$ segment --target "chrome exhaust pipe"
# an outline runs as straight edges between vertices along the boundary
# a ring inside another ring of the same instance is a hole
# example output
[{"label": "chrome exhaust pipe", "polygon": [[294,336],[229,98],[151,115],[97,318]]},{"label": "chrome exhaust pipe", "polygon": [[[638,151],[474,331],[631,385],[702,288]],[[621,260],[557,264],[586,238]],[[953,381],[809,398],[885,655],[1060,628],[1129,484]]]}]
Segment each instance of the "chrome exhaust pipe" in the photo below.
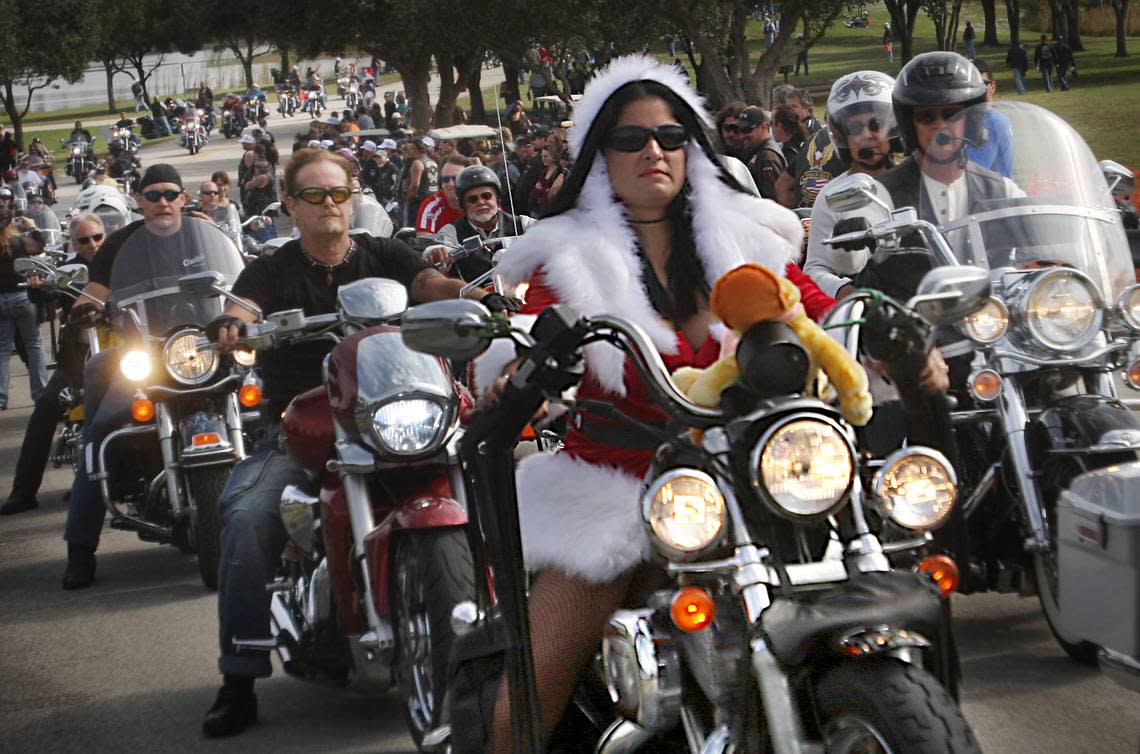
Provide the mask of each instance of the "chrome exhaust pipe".
[{"label": "chrome exhaust pipe", "polygon": [[604,732],[595,747],[596,754],[622,754],[635,751],[654,736],[651,732],[631,721],[623,719],[614,721]]}]

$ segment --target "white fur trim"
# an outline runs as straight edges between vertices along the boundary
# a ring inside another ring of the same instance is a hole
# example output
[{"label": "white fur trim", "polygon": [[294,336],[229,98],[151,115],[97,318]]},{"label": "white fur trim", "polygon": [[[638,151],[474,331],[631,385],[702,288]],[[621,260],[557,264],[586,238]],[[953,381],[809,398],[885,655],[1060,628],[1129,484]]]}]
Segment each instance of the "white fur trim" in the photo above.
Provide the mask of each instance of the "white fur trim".
[{"label": "white fur trim", "polygon": [[[474,359],[472,365],[472,379],[476,398],[498,378],[502,376],[503,368],[517,357],[515,345],[511,339],[495,339],[486,351]],[[511,316],[511,322],[515,327],[529,332],[538,317],[534,315],[516,314]]]},{"label": "white fur trim", "polygon": [[641,481],[622,471],[574,459],[564,453],[552,454],[531,455],[519,463],[517,474],[520,524],[526,565],[530,570],[557,569],[595,583],[610,581],[648,558],[650,546],[640,512]]},{"label": "white fur trim", "polygon": [[581,148],[591,125],[609,98],[622,86],[634,81],[649,80],[657,82],[669,88],[688,104],[705,124],[712,128],[714,123],[704,105],[702,98],[693,90],[685,76],[674,66],[664,64],[649,56],[640,54],[632,54],[615,59],[587,83],[582,96],[573,106],[571,116],[574,126],[569,130],[568,139],[572,157],[578,160]]}]

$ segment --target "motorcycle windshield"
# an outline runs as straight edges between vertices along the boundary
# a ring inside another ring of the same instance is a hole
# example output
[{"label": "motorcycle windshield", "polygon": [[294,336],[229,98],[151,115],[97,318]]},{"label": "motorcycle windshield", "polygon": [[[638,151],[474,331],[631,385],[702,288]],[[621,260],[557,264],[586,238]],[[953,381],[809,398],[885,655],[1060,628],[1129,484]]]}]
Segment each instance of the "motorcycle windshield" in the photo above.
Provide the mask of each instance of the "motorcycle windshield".
[{"label": "motorcycle windshield", "polygon": [[925,131],[931,137],[923,167],[923,199],[931,216],[950,219],[938,223],[956,256],[963,262],[991,269],[1008,268],[1023,269],[1059,265],[1081,270],[1097,284],[1105,301],[1113,301],[1126,286],[1136,281],[1131,256],[1122,222],[1105,179],[1088,145],[1063,119],[1040,107],[1022,102],[998,102],[971,107],[946,122],[937,117],[931,125],[916,124],[920,145]]},{"label": "motorcycle windshield", "polygon": [[424,393],[446,398],[451,396],[453,388],[451,379],[446,369],[438,358],[411,350],[404,343],[398,330],[385,329],[372,332],[358,342],[356,357],[356,377],[359,402],[365,405],[374,405],[399,395],[413,393]]},{"label": "motorcycle windshield", "polygon": [[51,231],[57,234],[61,231],[61,224],[55,212],[48,206],[41,201],[30,201],[24,214],[35,222],[37,228],[44,231]]},{"label": "motorcycle windshield", "polygon": [[371,196],[360,194],[354,194],[352,199],[353,205],[353,216],[350,231],[363,231],[376,238],[385,238],[393,236],[394,225],[388,215],[377,201]]},{"label": "motorcycle windshield", "polygon": [[201,297],[184,294],[179,289],[179,279],[187,275],[211,271],[221,274],[225,287],[231,287],[243,268],[243,260],[231,240],[212,224],[182,216],[180,230],[170,235],[157,235],[141,225],[123,244],[113,262],[111,274],[111,298],[119,308],[131,308],[137,316],[147,335],[162,338],[176,327],[191,324],[203,326],[222,312],[224,302],[219,296]]}]

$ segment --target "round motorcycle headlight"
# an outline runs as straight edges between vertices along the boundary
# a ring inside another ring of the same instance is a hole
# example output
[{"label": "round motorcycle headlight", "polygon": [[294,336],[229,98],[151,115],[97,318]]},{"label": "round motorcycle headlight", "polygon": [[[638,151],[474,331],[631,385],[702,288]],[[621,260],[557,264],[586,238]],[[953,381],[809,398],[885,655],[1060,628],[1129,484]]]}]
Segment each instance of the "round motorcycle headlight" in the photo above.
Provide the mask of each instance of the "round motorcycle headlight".
[{"label": "round motorcycle headlight", "polygon": [[920,447],[911,447],[898,450],[886,459],[882,468],[877,472],[873,482],[873,493],[883,512],[897,524],[907,529],[928,530],[937,527],[949,516],[956,499],[956,474],[946,458],[940,452]]},{"label": "round motorcycle headlight", "polygon": [[251,349],[235,349],[232,353],[235,362],[241,366],[246,367],[252,367],[256,362],[256,351]]},{"label": "round motorcycle headlight", "polygon": [[76,156],[80,155],[82,150],[80,148],[76,147],[72,149],[72,155]]},{"label": "round motorcycle headlight", "polygon": [[135,382],[140,382],[146,379],[150,375],[152,366],[150,357],[147,352],[135,350],[126,352],[120,361],[120,372],[129,380]]},{"label": "round motorcycle headlight", "polygon": [[668,556],[683,558],[696,555],[718,541],[725,526],[725,500],[712,478],[706,473],[692,469],[674,469],[655,479],[646,492],[642,502],[643,516],[649,526],[654,544]]},{"label": "round motorcycle headlight", "polygon": [[199,384],[209,379],[215,371],[217,364],[217,356],[213,350],[198,351],[197,340],[201,333],[197,330],[185,330],[168,337],[163,350],[164,362],[172,377],[178,382],[189,385]]},{"label": "round motorcycle headlight", "polygon": [[838,427],[819,418],[793,419],[770,429],[752,452],[753,481],[766,498],[772,502],[779,513],[797,519],[830,515],[845,499],[854,478],[854,454],[849,442]]},{"label": "round motorcycle headlight", "polygon": [[1088,343],[1100,329],[1103,313],[1099,296],[1088,280],[1067,270],[1053,270],[1037,280],[1028,294],[1025,309],[1026,323],[1033,337],[1043,345],[1054,350],[1066,351],[1079,349]]},{"label": "round motorcycle headlight", "polygon": [[416,455],[429,449],[443,430],[447,413],[440,403],[426,398],[407,398],[392,401],[375,409],[372,414],[372,427],[375,437],[386,451],[399,455]]},{"label": "round motorcycle headlight", "polygon": [[1122,319],[1128,327],[1134,330],[1140,330],[1140,285],[1132,285],[1125,289],[1118,299],[1117,309]]},{"label": "round motorcycle headlight", "polygon": [[981,344],[991,344],[1001,339],[1006,333],[1009,323],[1009,314],[1005,304],[999,299],[991,297],[983,308],[976,312],[963,318],[961,325],[963,332],[972,340]]}]

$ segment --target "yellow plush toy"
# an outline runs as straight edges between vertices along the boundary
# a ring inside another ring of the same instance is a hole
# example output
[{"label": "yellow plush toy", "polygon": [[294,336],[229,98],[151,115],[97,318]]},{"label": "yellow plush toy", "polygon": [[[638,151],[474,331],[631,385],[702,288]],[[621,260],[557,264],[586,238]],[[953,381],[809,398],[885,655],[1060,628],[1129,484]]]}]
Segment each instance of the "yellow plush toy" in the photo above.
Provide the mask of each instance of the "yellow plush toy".
[{"label": "yellow plush toy", "polygon": [[[842,416],[853,425],[863,426],[871,419],[872,405],[866,373],[844,348],[806,315],[800,302],[800,291],[794,284],[761,266],[750,264],[735,268],[724,275],[714,285],[710,297],[710,310],[738,337],[756,323],[775,320],[783,322],[795,333],[811,360],[813,366],[822,369],[838,394]],[[673,380],[694,403],[709,407],[718,407],[722,390],[737,380],[739,373],[735,353],[722,353],[721,359],[704,369],[680,368],[673,375]],[[814,368],[809,383],[814,379]]]}]

